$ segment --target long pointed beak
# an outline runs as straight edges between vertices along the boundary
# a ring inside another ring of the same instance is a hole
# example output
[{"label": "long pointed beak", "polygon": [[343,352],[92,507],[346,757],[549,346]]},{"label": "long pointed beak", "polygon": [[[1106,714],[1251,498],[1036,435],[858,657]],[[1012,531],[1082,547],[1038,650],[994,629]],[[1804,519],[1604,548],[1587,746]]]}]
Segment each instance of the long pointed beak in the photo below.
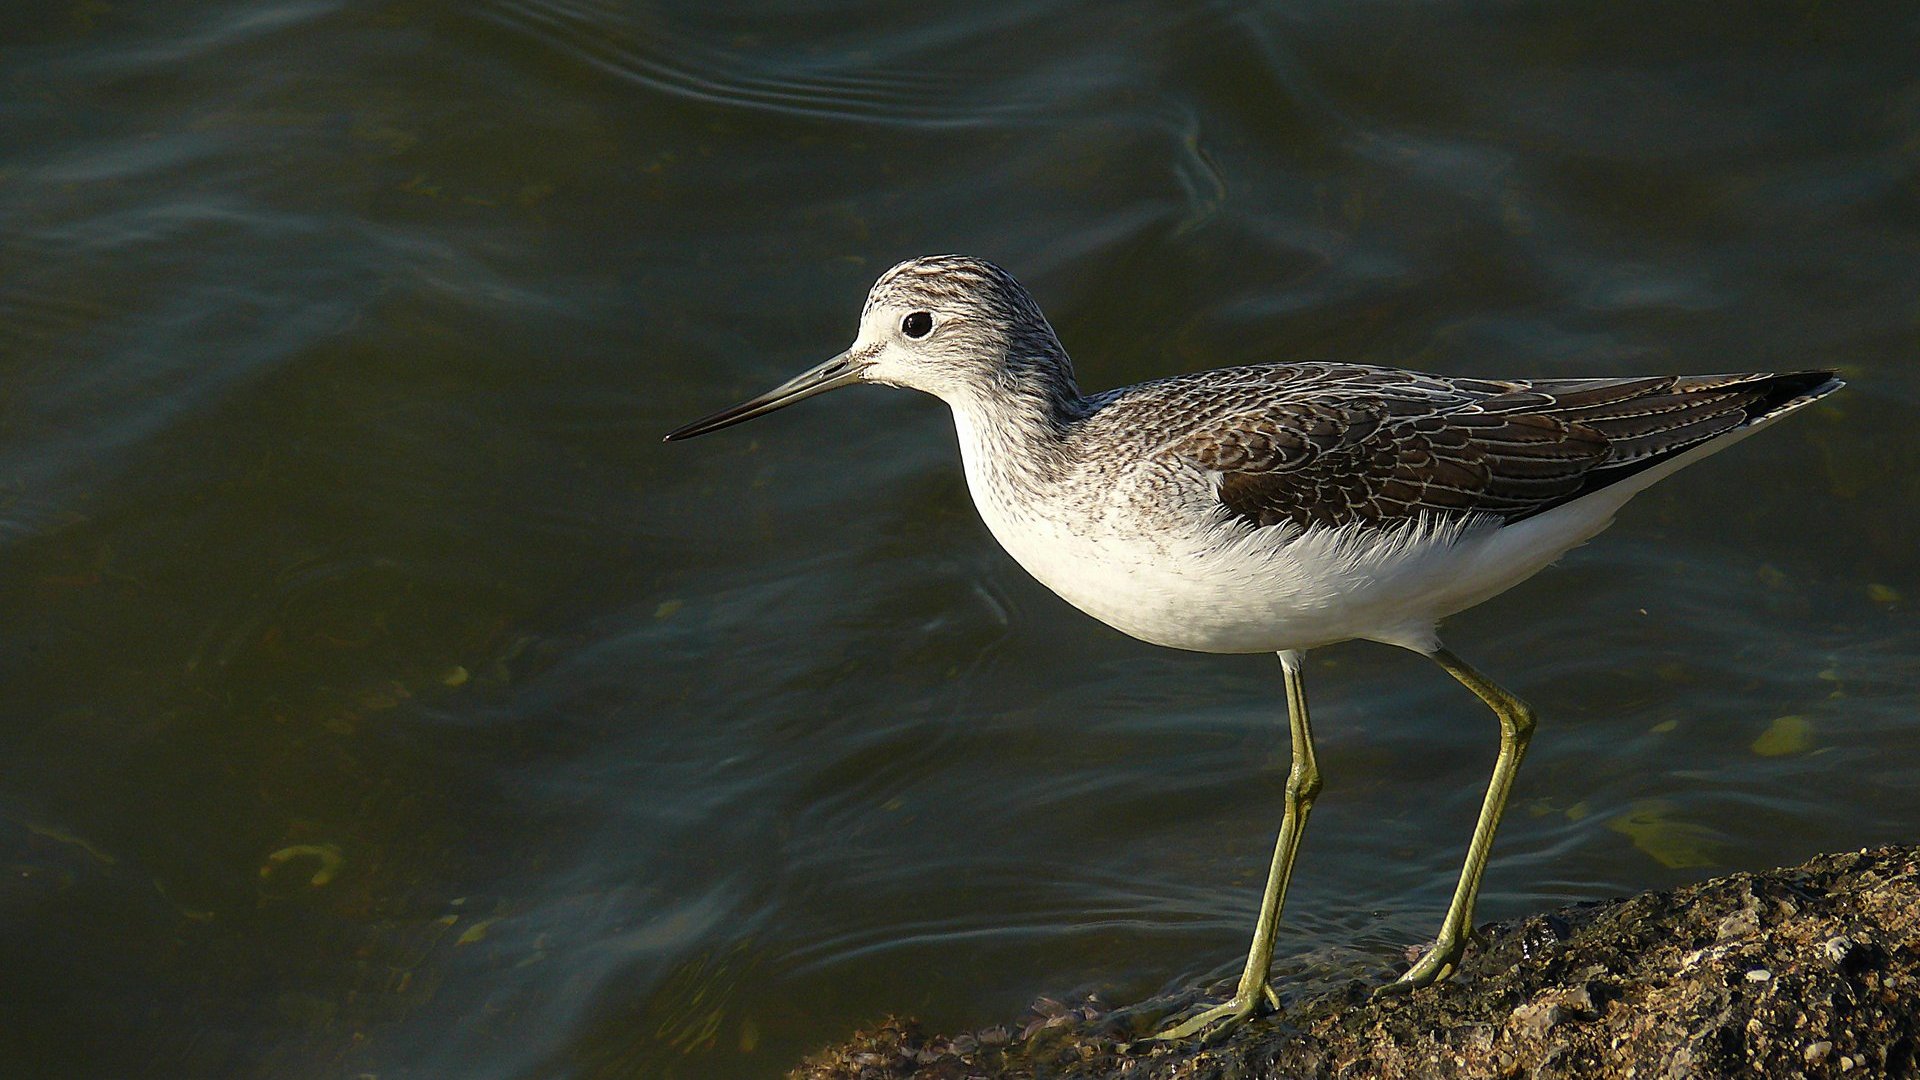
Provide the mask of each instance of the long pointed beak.
[{"label": "long pointed beak", "polygon": [[859,381],[859,371],[846,352],[839,355],[762,394],[679,428],[665,435],[663,441],[674,441],[690,438],[737,424],[817,394]]}]

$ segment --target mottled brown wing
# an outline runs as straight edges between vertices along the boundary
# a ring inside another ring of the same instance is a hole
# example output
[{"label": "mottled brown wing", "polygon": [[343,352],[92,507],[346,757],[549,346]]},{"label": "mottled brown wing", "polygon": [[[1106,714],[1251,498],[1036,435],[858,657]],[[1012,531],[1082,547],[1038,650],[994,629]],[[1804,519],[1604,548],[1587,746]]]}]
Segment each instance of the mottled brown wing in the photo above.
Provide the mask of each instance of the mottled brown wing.
[{"label": "mottled brown wing", "polygon": [[1579,490],[1586,474],[1607,457],[1608,439],[1594,430],[1539,413],[1488,410],[1467,403],[1439,413],[1431,401],[1376,400],[1343,404],[1287,404],[1267,410],[1257,417],[1194,433],[1173,448],[1177,455],[1206,470],[1221,473],[1219,496],[1227,510],[1262,527],[1287,521],[1303,527],[1408,520],[1420,515],[1458,516],[1475,512],[1517,517]]},{"label": "mottled brown wing", "polygon": [[1175,456],[1220,475],[1219,499],[1230,512],[1260,526],[1289,522],[1304,527],[1483,514],[1511,521],[1530,516],[1616,482],[1664,459],[1838,385],[1828,372],[1517,383],[1459,382],[1455,394],[1398,397],[1333,387],[1315,400],[1273,403],[1257,412],[1206,425],[1169,447]]}]

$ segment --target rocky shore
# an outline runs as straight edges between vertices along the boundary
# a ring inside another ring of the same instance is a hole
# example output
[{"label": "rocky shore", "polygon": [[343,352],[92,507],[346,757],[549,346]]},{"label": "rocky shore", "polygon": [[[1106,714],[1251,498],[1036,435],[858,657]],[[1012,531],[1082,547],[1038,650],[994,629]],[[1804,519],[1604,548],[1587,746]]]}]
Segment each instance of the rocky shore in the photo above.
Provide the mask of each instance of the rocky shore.
[{"label": "rocky shore", "polygon": [[1920,1075],[1920,847],[1889,847],[1817,857],[1799,866],[1718,878],[1676,890],[1585,904],[1482,927],[1458,977],[1408,996],[1374,999],[1361,981],[1310,1001],[1289,1001],[1286,1014],[1255,1021],[1210,1047],[1138,1041],[1198,994],[1112,1010],[1097,1002],[1039,1002],[1033,1014],[974,1032],[931,1036],[907,1019],[890,1019],[810,1058],[791,1075],[799,1080],[971,1080],[975,1078],[1121,1078],[1125,1080],[1233,1080],[1261,1078],[1602,1077],[1872,1077]]}]

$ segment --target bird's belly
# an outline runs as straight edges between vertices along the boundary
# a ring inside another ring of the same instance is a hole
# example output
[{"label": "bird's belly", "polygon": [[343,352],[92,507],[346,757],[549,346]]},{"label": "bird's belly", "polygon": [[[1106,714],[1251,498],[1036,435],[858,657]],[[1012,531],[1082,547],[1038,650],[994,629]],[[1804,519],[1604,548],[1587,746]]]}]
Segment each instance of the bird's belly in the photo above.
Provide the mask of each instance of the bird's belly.
[{"label": "bird's belly", "polygon": [[1354,635],[1337,631],[1338,621],[1286,586],[1254,589],[1234,586],[1234,573],[1197,573],[1155,564],[1151,557],[1137,561],[1121,556],[1110,547],[1101,554],[1075,559],[1056,551],[1040,558],[1014,556],[1034,577],[1083,612],[1128,635],[1162,646],[1212,653],[1250,653],[1305,648]]},{"label": "bird's belly", "polygon": [[1307,647],[1355,635],[1339,632],[1341,610],[1315,601],[1311,584],[1274,571],[1271,559],[1259,553],[1228,550],[1182,549],[1142,539],[1082,533],[1030,522],[1012,522],[987,514],[988,526],[1012,557],[1037,580],[1083,612],[1131,636],[1163,646],[1215,653],[1263,652]]},{"label": "bird's belly", "polygon": [[1533,575],[1608,523],[1611,507],[1604,514],[1548,515],[1512,526],[1454,524],[1386,532],[1355,527],[1291,532],[1273,529],[1195,537],[1189,542],[1171,543],[988,519],[989,528],[1027,572],[1079,609],[1131,636],[1156,644],[1202,652],[1243,653],[1306,649],[1359,637],[1429,652],[1437,643],[1433,630],[1440,619],[1483,601]]}]

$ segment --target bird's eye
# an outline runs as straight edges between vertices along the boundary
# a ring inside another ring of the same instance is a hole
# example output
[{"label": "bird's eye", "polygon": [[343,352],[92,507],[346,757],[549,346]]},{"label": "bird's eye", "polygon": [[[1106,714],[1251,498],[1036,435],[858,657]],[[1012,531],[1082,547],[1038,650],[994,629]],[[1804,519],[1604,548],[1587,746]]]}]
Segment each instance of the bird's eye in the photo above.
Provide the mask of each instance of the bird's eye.
[{"label": "bird's eye", "polygon": [[933,323],[933,318],[930,312],[924,311],[916,311],[904,316],[901,325],[901,330],[907,337],[915,339],[923,338],[932,331]]}]

